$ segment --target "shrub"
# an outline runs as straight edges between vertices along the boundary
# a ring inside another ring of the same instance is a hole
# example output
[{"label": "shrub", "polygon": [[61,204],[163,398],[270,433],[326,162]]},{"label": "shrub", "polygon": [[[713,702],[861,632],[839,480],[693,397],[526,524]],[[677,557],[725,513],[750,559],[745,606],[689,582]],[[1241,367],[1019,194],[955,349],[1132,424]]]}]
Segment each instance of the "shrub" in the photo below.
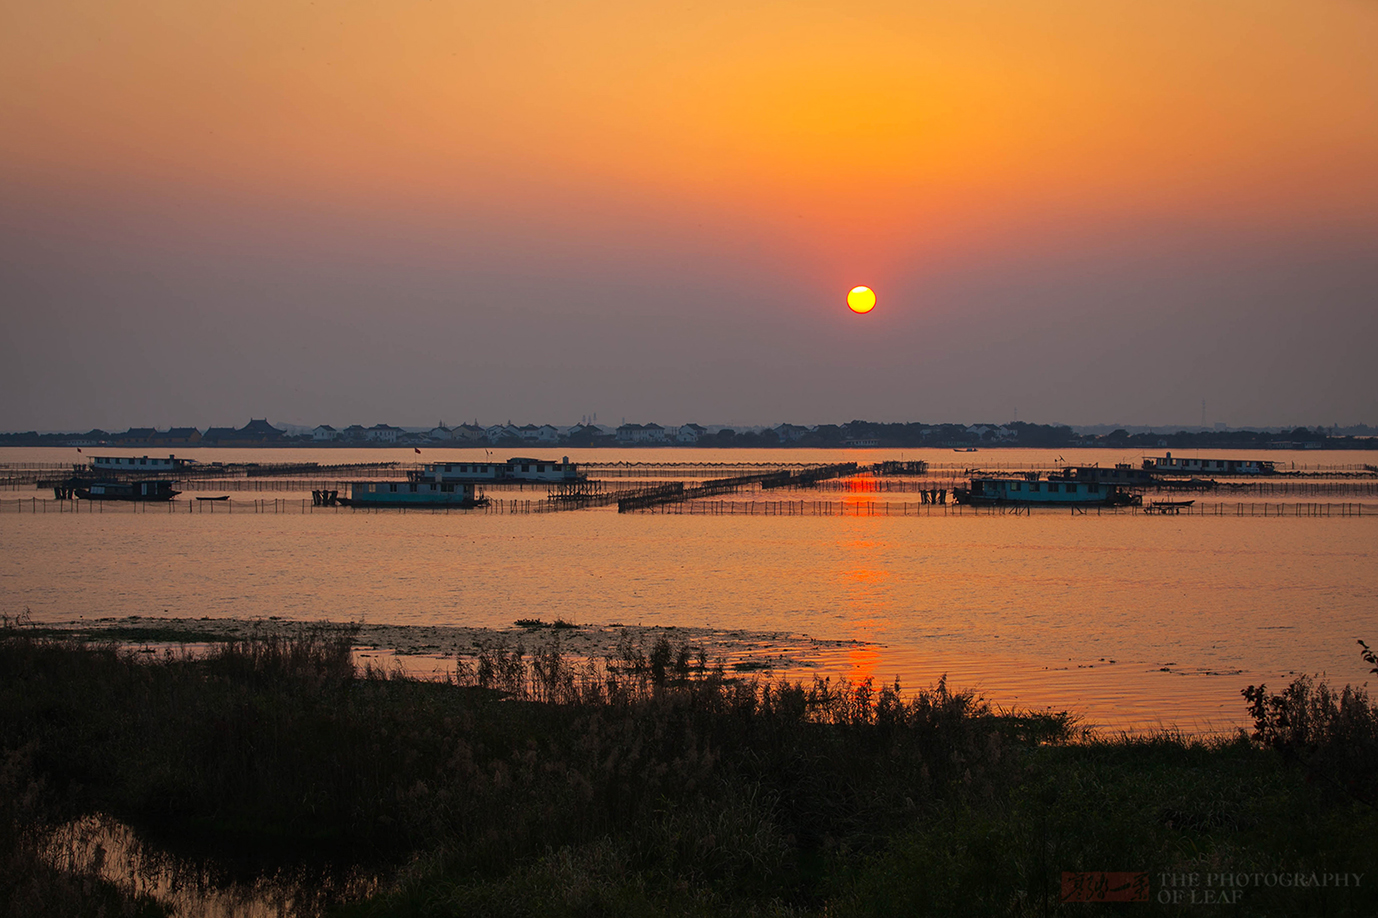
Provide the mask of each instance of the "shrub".
[{"label": "shrub", "polygon": [[[1347,685],[1339,691],[1304,675],[1296,678],[1282,693],[1270,695],[1264,685],[1250,686],[1242,691],[1255,725],[1251,737],[1259,744],[1279,751],[1289,760],[1298,763],[1319,780],[1372,806],[1378,803],[1378,708],[1369,698],[1365,688]],[[1372,652],[1360,641],[1365,659],[1374,663]]]}]

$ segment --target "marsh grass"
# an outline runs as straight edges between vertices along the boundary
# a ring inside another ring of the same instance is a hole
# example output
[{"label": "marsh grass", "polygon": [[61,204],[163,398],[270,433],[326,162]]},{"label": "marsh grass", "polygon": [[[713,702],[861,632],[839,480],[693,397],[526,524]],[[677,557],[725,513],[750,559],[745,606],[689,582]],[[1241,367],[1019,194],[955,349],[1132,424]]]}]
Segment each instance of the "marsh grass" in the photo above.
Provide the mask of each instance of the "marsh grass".
[{"label": "marsh grass", "polygon": [[[1378,806],[1378,707],[1369,697],[1365,688],[1347,685],[1337,690],[1304,674],[1296,678],[1279,694],[1269,694],[1265,685],[1250,686],[1241,691],[1254,722],[1253,739],[1261,745],[1274,750],[1301,767],[1316,781],[1369,807]],[[1359,641],[1365,661],[1375,665],[1373,672],[1378,674],[1378,659],[1363,641]]]},{"label": "marsh grass", "polygon": [[[969,692],[820,679],[804,683],[730,677],[699,649],[663,638],[645,647],[629,638],[604,660],[571,658],[556,639],[531,654],[520,644],[485,644],[441,683],[352,664],[350,628],[246,636],[201,654],[133,655],[112,644],[91,644],[0,628],[0,746],[19,808],[5,809],[5,852],[20,852],[23,826],[108,813],[172,851],[251,872],[295,864],[361,866],[393,877],[376,896],[341,908],[352,915],[695,915],[1082,914],[1056,898],[1060,870],[1181,870],[1253,866],[1334,871],[1375,862],[1373,811],[1320,789],[1263,738],[1204,743],[1177,736],[1088,740],[1068,715],[1003,713]],[[1336,915],[1367,913],[1337,893],[1316,901]],[[1314,902],[1275,898],[1259,901],[1280,915]],[[1136,914],[1165,913],[1151,903]]]}]

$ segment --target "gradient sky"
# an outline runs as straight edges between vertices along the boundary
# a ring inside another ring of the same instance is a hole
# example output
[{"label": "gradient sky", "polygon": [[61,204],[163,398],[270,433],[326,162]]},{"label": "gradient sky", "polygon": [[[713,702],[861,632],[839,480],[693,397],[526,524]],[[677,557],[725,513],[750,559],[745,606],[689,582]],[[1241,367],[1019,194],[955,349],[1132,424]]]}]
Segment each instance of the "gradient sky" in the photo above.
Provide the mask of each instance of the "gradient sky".
[{"label": "gradient sky", "polygon": [[[1378,4],[1370,0],[1176,0],[813,2],[514,2],[240,0],[0,3],[0,430],[242,424],[252,415],[289,423],[573,422],[596,411],[601,422],[818,423],[878,419],[1169,424],[1224,424],[1378,423]],[[877,289],[879,306],[864,318],[846,312],[846,290],[862,282]]]}]

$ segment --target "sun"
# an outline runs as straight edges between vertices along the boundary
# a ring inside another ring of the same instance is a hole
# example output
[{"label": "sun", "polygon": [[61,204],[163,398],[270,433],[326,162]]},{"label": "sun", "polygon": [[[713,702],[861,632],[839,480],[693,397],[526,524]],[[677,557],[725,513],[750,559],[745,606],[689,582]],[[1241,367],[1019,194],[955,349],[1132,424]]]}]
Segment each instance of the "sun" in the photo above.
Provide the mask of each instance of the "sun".
[{"label": "sun", "polygon": [[868,287],[863,285],[852,288],[847,297],[847,302],[850,309],[857,314],[866,314],[874,308],[876,301],[875,293]]}]

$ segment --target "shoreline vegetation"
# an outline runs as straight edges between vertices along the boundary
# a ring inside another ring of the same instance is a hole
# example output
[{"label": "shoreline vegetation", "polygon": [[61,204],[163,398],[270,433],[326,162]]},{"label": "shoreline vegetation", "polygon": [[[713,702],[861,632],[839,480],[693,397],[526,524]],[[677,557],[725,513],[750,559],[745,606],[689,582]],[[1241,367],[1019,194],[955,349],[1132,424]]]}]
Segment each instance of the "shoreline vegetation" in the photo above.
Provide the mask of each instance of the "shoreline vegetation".
[{"label": "shoreline vegetation", "polygon": [[[384,660],[411,675],[452,672],[458,660],[473,659],[485,648],[506,643],[532,653],[544,652],[557,642],[562,656],[575,660],[604,660],[617,654],[627,644],[651,646],[663,639],[680,645],[689,645],[711,657],[730,674],[796,672],[819,666],[821,653],[878,645],[861,639],[823,639],[795,632],[635,624],[576,624],[557,617],[548,623],[539,618],[522,618],[506,629],[480,626],[356,623],[350,624],[355,664],[380,666]],[[145,656],[183,647],[203,649],[249,638],[285,638],[316,629],[345,627],[329,623],[313,623],[273,617],[265,619],[153,617],[139,615],[57,622],[35,623],[23,616],[18,619],[32,636],[121,645]]]},{"label": "shoreline vegetation", "polygon": [[1260,685],[1241,689],[1255,729],[1227,738],[1100,736],[1066,713],[1003,712],[943,681],[922,690],[820,679],[794,683],[733,674],[679,635],[624,641],[602,656],[571,656],[560,639],[567,630],[530,622],[530,632],[558,636],[529,653],[512,642],[489,642],[438,681],[354,661],[360,626],[267,627],[187,649],[137,653],[138,637],[63,633],[8,619],[0,624],[0,900],[12,915],[165,915],[172,910],[136,878],[55,858],[51,840],[84,819],[112,819],[162,857],[206,866],[204,877],[315,877],[292,901],[295,914],[344,916],[457,915],[1078,915],[1095,906],[1063,901],[1063,872],[1127,871],[1147,877],[1135,915],[1181,914],[1185,904],[1230,903],[1233,915],[1370,915],[1378,845],[1378,710],[1362,688],[1337,689],[1301,676],[1277,694]]}]

